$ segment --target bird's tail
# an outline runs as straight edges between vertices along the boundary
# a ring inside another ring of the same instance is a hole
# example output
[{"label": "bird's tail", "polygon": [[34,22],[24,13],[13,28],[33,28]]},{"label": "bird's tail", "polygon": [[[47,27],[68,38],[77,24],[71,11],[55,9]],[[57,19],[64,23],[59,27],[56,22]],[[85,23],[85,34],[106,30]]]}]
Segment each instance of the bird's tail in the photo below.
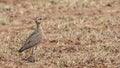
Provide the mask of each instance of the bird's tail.
[{"label": "bird's tail", "polygon": [[23,52],[23,51],[28,49],[34,46],[28,46],[26,45],[25,47],[25,45],[19,49],[18,52]]},{"label": "bird's tail", "polygon": [[22,46],[21,50],[20,48],[18,52],[23,52],[25,50]]}]

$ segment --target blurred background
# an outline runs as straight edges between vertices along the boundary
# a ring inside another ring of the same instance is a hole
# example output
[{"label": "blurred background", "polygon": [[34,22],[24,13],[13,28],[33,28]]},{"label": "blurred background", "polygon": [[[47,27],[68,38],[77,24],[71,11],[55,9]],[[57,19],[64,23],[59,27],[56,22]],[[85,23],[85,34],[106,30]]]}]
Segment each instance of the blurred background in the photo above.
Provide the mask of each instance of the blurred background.
[{"label": "blurred background", "polygon": [[[0,68],[120,68],[120,6],[120,1],[118,0],[0,0]],[[28,51],[27,51],[23,53],[18,53],[18,50],[22,45],[28,36],[34,29],[36,25],[33,20],[36,16],[41,16],[46,19],[42,22],[41,26],[44,34],[42,42],[40,45],[40,49],[38,50],[37,51],[37,55],[36,55],[39,60],[37,63],[28,63],[21,59],[28,57],[29,53]]]}]

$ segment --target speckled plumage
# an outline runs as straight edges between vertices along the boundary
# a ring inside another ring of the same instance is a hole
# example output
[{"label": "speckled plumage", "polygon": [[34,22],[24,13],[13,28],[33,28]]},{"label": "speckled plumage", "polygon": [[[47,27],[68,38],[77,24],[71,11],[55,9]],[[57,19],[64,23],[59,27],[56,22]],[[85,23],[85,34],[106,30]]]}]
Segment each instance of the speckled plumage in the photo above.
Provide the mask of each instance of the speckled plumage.
[{"label": "speckled plumage", "polygon": [[23,51],[36,46],[40,44],[42,37],[41,29],[40,28],[40,24],[42,19],[38,17],[35,19],[35,21],[37,26],[35,30],[34,32],[33,30],[33,32],[26,40],[24,44],[19,50],[19,52],[23,52]]}]

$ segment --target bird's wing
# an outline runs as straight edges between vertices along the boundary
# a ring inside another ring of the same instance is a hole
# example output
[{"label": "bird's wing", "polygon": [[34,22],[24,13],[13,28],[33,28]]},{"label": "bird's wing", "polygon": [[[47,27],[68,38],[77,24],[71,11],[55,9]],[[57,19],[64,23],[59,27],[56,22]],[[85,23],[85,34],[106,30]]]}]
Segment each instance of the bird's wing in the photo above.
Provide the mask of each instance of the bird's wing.
[{"label": "bird's wing", "polygon": [[33,32],[28,38],[22,48],[22,50],[24,50],[32,47],[40,43],[41,39],[40,33],[38,32]]}]

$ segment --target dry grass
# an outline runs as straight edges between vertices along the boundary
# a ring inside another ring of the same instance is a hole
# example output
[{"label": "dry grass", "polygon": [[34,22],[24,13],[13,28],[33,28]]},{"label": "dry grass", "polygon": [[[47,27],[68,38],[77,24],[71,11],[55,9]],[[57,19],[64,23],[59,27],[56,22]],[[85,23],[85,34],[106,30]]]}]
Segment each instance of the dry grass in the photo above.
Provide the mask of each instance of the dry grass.
[{"label": "dry grass", "polygon": [[[0,67],[3,68],[119,68],[120,66],[120,26],[120,15],[119,17],[120,11],[119,13],[120,8],[117,6],[120,6],[120,2],[119,0],[113,1],[115,0],[90,0],[92,1],[86,0],[44,0],[34,0],[24,1],[10,0],[6,0],[0,3],[0,58]],[[35,26],[33,19],[34,17],[39,16],[37,15],[45,17],[46,19],[41,25],[45,35],[43,41],[42,41],[40,49],[37,50],[37,54],[36,54],[38,61],[37,63],[28,63],[22,60],[24,58],[28,56],[30,52],[26,51],[25,53],[18,53],[18,50],[21,46],[30,33],[34,30]]]}]

